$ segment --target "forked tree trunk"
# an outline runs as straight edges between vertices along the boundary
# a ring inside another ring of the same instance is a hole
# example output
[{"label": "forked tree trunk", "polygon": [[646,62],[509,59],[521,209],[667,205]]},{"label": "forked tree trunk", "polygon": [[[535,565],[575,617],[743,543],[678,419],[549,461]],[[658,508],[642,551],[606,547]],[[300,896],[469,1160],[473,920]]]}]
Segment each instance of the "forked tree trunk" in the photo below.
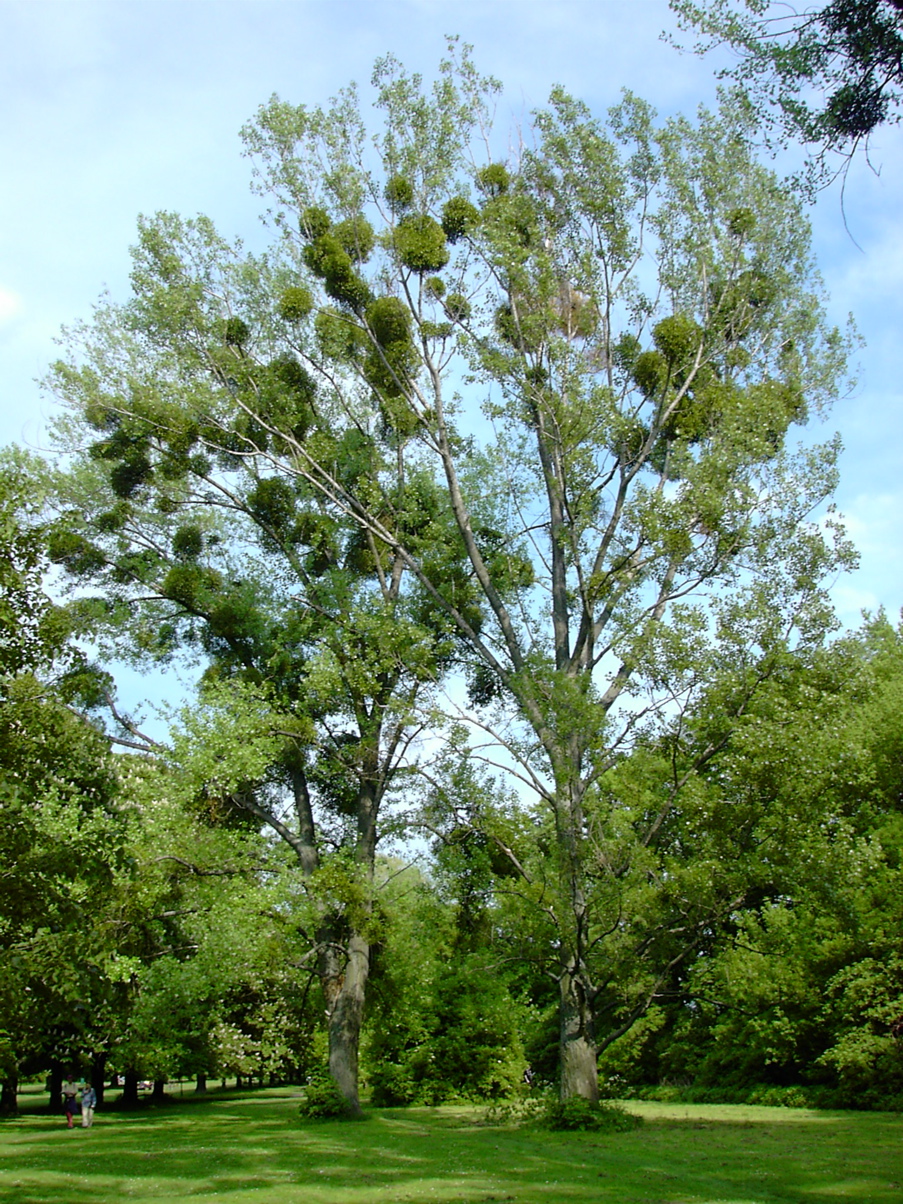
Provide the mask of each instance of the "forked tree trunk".
[{"label": "forked tree trunk", "polygon": [[[317,934],[319,948],[317,970],[325,1001],[329,1046],[329,1072],[345,1099],[351,1116],[361,1113],[358,1086],[358,1059],[366,986],[369,974],[370,954],[368,942],[357,932],[348,933],[347,920],[337,915],[326,919]],[[364,750],[362,775],[357,803],[357,822],[356,861],[371,882],[376,845],[376,818],[379,808],[379,794],[376,784],[381,779],[379,750],[380,730],[378,722],[367,739],[361,739]],[[295,852],[303,876],[308,879],[319,864],[316,833],[311,799],[304,774],[297,769],[293,775],[293,790],[299,829],[294,834],[283,823],[253,800],[243,799],[240,803],[271,826]]]},{"label": "forked tree trunk", "polygon": [[595,1102],[599,1097],[596,1044],[594,1034],[591,1010],[580,984],[572,974],[565,972],[560,979],[560,1095],[562,1100],[576,1095]]}]

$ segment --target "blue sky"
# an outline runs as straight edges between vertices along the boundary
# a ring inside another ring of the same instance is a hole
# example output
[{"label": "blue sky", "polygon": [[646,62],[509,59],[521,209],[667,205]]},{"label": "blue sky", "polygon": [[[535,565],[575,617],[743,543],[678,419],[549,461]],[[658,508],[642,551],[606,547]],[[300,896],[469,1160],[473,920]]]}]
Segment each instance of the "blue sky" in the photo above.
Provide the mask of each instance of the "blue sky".
[{"label": "blue sky", "polygon": [[[102,288],[121,300],[128,294],[128,253],[138,213],[164,208],[211,215],[225,235],[240,234],[252,246],[263,237],[237,132],[273,91],[294,102],[321,103],[352,78],[366,88],[374,58],[390,50],[409,67],[430,76],[442,54],[447,32],[474,44],[477,64],[505,85],[498,125],[522,122],[559,82],[601,114],[627,86],[666,112],[690,111],[715,95],[714,62],[680,54],[658,36],[674,22],[664,0],[297,0],[0,0],[0,443],[42,444],[42,423],[52,408],[35,383],[54,354],[53,338],[63,324],[87,317]],[[834,595],[843,622],[855,627],[861,608],[882,605],[895,615],[903,604],[903,558],[896,526],[903,498],[903,390],[899,336],[903,321],[903,133],[887,129],[875,137],[871,157],[880,174],[857,162],[847,182],[844,221],[838,189],[824,193],[813,213],[816,252],[839,323],[852,311],[867,344],[860,356],[860,383],[854,395],[838,403],[824,433],[840,430],[845,446],[838,502],[863,557],[860,571],[836,584]]]}]

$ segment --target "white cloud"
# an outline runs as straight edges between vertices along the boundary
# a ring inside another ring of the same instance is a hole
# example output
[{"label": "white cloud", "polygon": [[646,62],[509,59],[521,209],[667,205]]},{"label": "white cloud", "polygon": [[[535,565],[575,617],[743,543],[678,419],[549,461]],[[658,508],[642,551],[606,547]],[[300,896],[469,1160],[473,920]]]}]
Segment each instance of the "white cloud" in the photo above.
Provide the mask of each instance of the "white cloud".
[{"label": "white cloud", "polygon": [[0,285],[0,325],[3,325],[10,321],[20,313],[22,309],[22,299],[17,293]]}]

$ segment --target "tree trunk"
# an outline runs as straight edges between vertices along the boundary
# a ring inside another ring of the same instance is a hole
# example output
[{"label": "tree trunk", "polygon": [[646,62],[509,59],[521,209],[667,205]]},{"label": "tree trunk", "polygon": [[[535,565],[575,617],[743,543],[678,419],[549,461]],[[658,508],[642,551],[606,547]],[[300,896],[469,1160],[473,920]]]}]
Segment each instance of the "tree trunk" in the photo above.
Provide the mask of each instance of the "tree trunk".
[{"label": "tree trunk", "polygon": [[359,1115],[361,1111],[358,1092],[358,1058],[366,985],[369,973],[369,945],[360,934],[353,933],[347,942],[345,972],[336,978],[326,999],[332,999],[328,1017],[329,1057],[330,1073],[347,1101],[352,1114]]},{"label": "tree trunk", "polygon": [[0,1116],[9,1116],[17,1114],[18,1076],[10,1075],[0,1082]]},{"label": "tree trunk", "polygon": [[596,1050],[591,1011],[580,983],[572,973],[564,972],[560,982],[560,1096],[562,1100],[578,1095],[594,1102],[599,1098]]},{"label": "tree trunk", "polygon": [[124,1077],[123,1092],[121,1098],[121,1102],[127,1106],[134,1106],[138,1104],[138,1075],[133,1071],[126,1071]]},{"label": "tree trunk", "polygon": [[153,1081],[152,1101],[155,1103],[160,1103],[165,1101],[165,1086],[166,1080],[159,1079]]},{"label": "tree trunk", "polygon": [[207,1082],[206,1075],[199,1073],[196,1077],[196,1085],[195,1089],[196,1093],[205,1093],[207,1090]]},{"label": "tree trunk", "polygon": [[48,1107],[48,1112],[55,1113],[61,1111],[61,1094],[63,1078],[61,1066],[57,1063],[53,1063],[51,1067],[50,1073],[48,1077],[48,1090],[49,1094]]},{"label": "tree trunk", "polygon": [[91,1077],[91,1084],[95,1090],[96,1098],[96,1108],[102,1108],[104,1099],[105,1087],[105,1069],[107,1057],[106,1053],[100,1053],[95,1056],[92,1062]]}]

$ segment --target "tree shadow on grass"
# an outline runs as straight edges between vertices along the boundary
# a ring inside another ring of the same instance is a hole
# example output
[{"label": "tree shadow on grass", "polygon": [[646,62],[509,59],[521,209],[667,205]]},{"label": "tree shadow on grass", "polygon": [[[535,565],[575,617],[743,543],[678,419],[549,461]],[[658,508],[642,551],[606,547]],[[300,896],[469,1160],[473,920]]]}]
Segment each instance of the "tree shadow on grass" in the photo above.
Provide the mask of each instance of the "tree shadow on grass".
[{"label": "tree shadow on grass", "polygon": [[6,1182],[5,1204],[55,1204],[73,1194],[89,1194],[93,1204],[122,1201],[230,1198],[238,1202],[246,1191],[262,1204],[397,1204],[402,1201],[459,1204],[510,1201],[520,1204],[564,1204],[571,1201],[703,1204],[719,1200],[765,1204],[899,1204],[903,1165],[898,1154],[903,1120],[841,1116],[754,1123],[746,1118],[665,1117],[629,1134],[557,1133],[482,1124],[478,1110],[422,1109],[373,1111],[362,1124],[300,1123],[293,1098],[257,1096],[205,1101],[205,1106],[99,1116],[94,1130],[69,1132],[60,1118],[27,1117],[0,1131],[0,1169]]}]

